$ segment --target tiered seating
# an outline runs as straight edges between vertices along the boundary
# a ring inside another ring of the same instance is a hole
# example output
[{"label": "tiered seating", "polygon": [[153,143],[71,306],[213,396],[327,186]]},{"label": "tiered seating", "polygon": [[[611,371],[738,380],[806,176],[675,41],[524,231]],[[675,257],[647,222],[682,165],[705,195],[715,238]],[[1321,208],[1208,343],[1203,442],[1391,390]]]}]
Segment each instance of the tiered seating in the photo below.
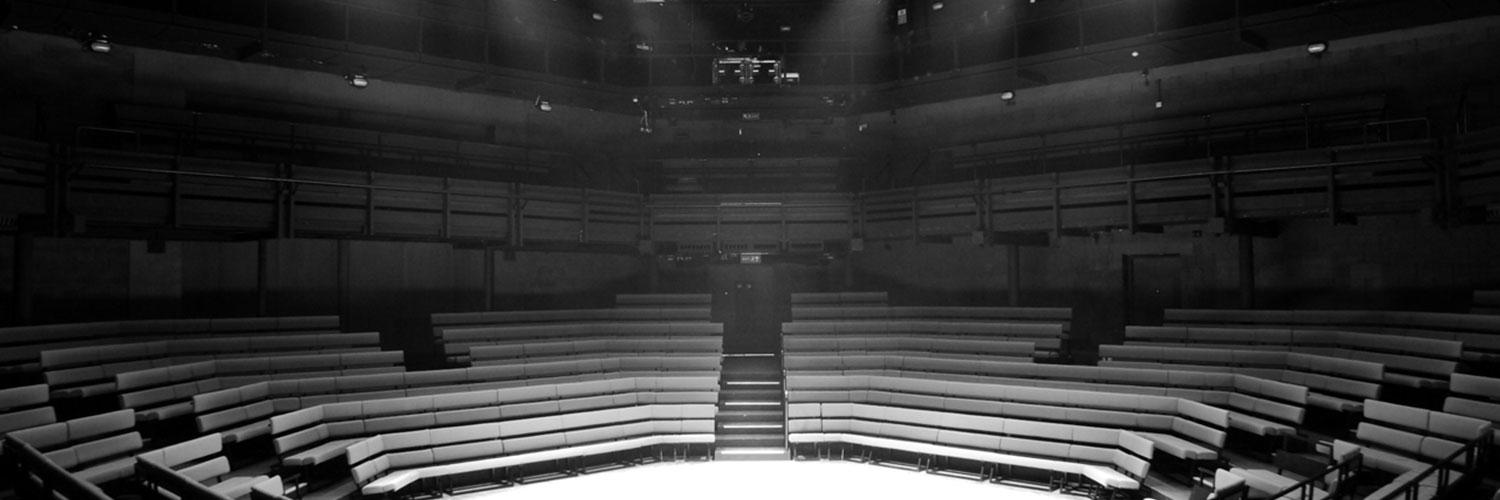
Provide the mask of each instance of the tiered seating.
[{"label": "tiered seating", "polygon": [[495,422],[443,427],[377,435],[348,447],[347,460],[352,466],[355,481],[364,495],[393,494],[414,483],[433,478],[452,478],[470,473],[486,471],[506,471],[534,464],[552,463],[668,446],[712,445],[715,438],[713,430],[716,407],[713,403],[683,404],[656,403],[586,411],[566,412]]},{"label": "tiered seating", "polygon": [[522,363],[559,362],[589,357],[598,358],[621,358],[622,362],[635,366],[644,366],[649,363],[657,363],[662,369],[697,370],[714,370],[720,365],[723,343],[721,338],[714,336],[697,337],[627,338],[592,338],[577,340],[539,341],[514,341],[470,347],[469,358],[473,366]]},{"label": "tiered seating", "polygon": [[112,344],[161,340],[176,340],[214,336],[231,336],[252,334],[339,333],[339,320],[338,316],[310,316],[304,317],[231,318],[221,319],[153,320],[121,321],[0,328],[0,372],[8,375],[0,380],[28,383],[30,374],[39,373],[42,369],[40,356],[43,351],[108,343]]},{"label": "tiered seating", "polygon": [[133,456],[143,445],[140,434],[136,432],[134,414],[127,409],[34,427],[8,433],[8,437],[20,440],[40,451],[46,459],[81,480],[99,484],[130,477],[133,473]]},{"label": "tiered seating", "polygon": [[1446,389],[1449,375],[1455,372],[1462,350],[1462,342],[1381,334],[1322,330],[1262,329],[1195,327],[1160,327],[1128,326],[1126,330],[1126,345],[1150,345],[1166,347],[1194,347],[1260,350],[1293,350],[1297,352],[1380,363],[1386,367],[1384,382],[1391,385],[1420,389]]},{"label": "tiered seating", "polygon": [[1432,498],[1442,486],[1439,475],[1421,475],[1434,465],[1455,468],[1442,476],[1451,479],[1462,476],[1465,468],[1472,466],[1462,456],[1457,463],[1446,464],[1442,462],[1468,444],[1481,439],[1488,441],[1492,439],[1492,425],[1488,421],[1446,413],[1398,405],[1375,400],[1367,400],[1364,405],[1363,421],[1359,424],[1354,442],[1340,440],[1335,442],[1335,456],[1341,456],[1356,450],[1361,453],[1363,466],[1397,476],[1395,480],[1368,498],[1384,498],[1385,494],[1405,486],[1414,481],[1423,481],[1417,487],[1417,498]]},{"label": "tiered seating", "polygon": [[[1030,343],[1034,350],[1033,356],[1056,357],[1062,348],[1065,336],[1060,324],[1023,324],[976,321],[914,320],[825,320],[795,321],[783,324],[782,329],[788,346],[811,346],[824,350],[830,346],[849,346],[885,342],[879,339],[902,339],[943,338],[955,342],[950,347],[965,345],[1001,350],[1007,356],[1019,355],[1018,346],[1009,346],[997,342]],[[939,348],[938,344],[932,344],[930,351]]]},{"label": "tiered seating", "polygon": [[190,415],[193,411],[192,398],[198,394],[270,380],[319,376],[364,375],[401,372],[404,353],[399,351],[334,353],[217,359],[127,372],[116,375],[114,381],[121,407],[134,410],[140,421],[157,421]]},{"label": "tiered seating", "polygon": [[706,309],[712,306],[712,294],[619,294],[615,296],[616,308],[699,308]]},{"label": "tiered seating", "polygon": [[[1444,412],[1500,423],[1500,379],[1464,374],[1453,374],[1450,388],[1451,394],[1445,401],[1443,407]],[[1495,435],[1495,444],[1500,446],[1500,435]]]},{"label": "tiered seating", "polygon": [[533,341],[543,341],[633,338],[658,339],[678,337],[711,337],[717,339],[723,334],[723,324],[704,321],[682,321],[674,322],[652,321],[634,322],[582,322],[543,324],[531,324],[444,329],[440,341],[447,356],[456,361],[466,361],[471,348],[478,346]]},{"label": "tiered seating", "polygon": [[[263,475],[247,476],[232,474],[230,463],[223,455],[223,439],[217,434],[207,434],[194,439],[137,455],[134,463],[136,474],[148,484],[166,483],[170,485],[176,483],[162,477],[166,475],[174,475],[191,482],[202,484],[211,492],[231,499],[249,496],[252,488],[266,482],[279,485],[279,479],[273,482],[271,478]],[[280,486],[266,485],[280,495]]]},{"label": "tiered seating", "polygon": [[1136,432],[1153,442],[1157,450],[1189,462],[1212,462],[1217,460],[1227,435],[1229,412],[1200,403],[1175,397],[1042,388],[981,382],[877,375],[862,376],[793,374],[788,376],[789,423],[792,433],[811,424],[799,421],[815,413],[817,405],[832,403],[862,403],[1061,423],[1112,427]]},{"label": "tiered seating", "polygon": [[886,306],[889,300],[887,292],[842,292],[812,293],[791,293],[791,302],[793,309],[810,306]]},{"label": "tiered seating", "polygon": [[1062,324],[1065,332],[1070,328],[1072,308],[1019,307],[914,306],[869,307],[865,306],[832,306],[810,305],[792,307],[792,319],[797,321],[808,320],[863,319],[939,319],[969,321],[1002,321],[1008,323],[1029,323]]},{"label": "tiered seating", "polygon": [[1488,363],[1500,363],[1500,316],[1490,315],[1418,312],[1335,310],[1208,310],[1170,309],[1165,312],[1166,324],[1178,326],[1224,326],[1337,330],[1392,334],[1463,342],[1463,360]]},{"label": "tiered seating", "polygon": [[70,500],[110,500],[110,496],[97,486],[74,476],[48,459],[32,446],[18,439],[7,437],[0,441],[7,463],[15,465],[14,469],[7,471],[6,478],[10,480],[6,486],[21,498],[62,498]]},{"label": "tiered seating", "polygon": [[380,333],[372,333],[271,335],[194,338],[90,346],[48,350],[40,353],[45,382],[52,388],[52,397],[56,399],[71,399],[115,394],[117,390],[114,376],[125,372],[205,360],[315,352],[330,353],[349,353],[378,351],[380,347]]},{"label": "tiered seating", "polygon": [[39,384],[0,390],[0,435],[14,431],[54,423],[57,417],[50,404],[49,393],[46,385]]},{"label": "tiered seating", "polygon": [[1470,312],[1475,314],[1500,315],[1500,290],[1478,290],[1473,293]]},{"label": "tiered seating", "polygon": [[271,435],[270,418],[274,415],[313,406],[338,402],[405,397],[577,381],[625,378],[636,376],[661,376],[660,387],[698,387],[705,383],[717,386],[717,371],[638,372],[621,369],[622,360],[616,359],[612,362],[605,360],[580,361],[567,367],[547,366],[545,371],[537,371],[527,365],[506,365],[382,374],[278,380],[262,382],[195,395],[192,400],[196,424],[200,432],[220,432],[228,444]]},{"label": "tiered seating", "polygon": [[1309,405],[1341,412],[1360,412],[1362,399],[1379,397],[1384,373],[1383,364],[1294,352],[1241,349],[1149,346],[1133,345],[1100,345],[1100,366],[1180,368],[1204,371],[1225,371],[1243,373],[1303,386],[1310,391],[1307,400]]},{"label": "tiered seating", "polygon": [[800,411],[799,431],[789,433],[788,440],[795,445],[837,445],[901,451],[923,457],[943,457],[1014,469],[1047,471],[1050,483],[1056,483],[1052,473],[1085,477],[1104,490],[1138,490],[1145,478],[1153,452],[1152,442],[1133,432],[1107,427],[1052,423],[1022,419],[861,403],[815,403]]}]

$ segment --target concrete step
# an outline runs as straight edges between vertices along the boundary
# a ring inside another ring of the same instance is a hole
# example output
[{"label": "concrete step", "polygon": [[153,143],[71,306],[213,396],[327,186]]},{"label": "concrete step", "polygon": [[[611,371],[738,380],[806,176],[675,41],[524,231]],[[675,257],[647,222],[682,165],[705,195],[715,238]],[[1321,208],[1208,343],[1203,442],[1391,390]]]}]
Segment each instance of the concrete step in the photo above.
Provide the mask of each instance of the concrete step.
[{"label": "concrete step", "polygon": [[716,433],[716,440],[715,445],[719,447],[764,447],[785,448],[786,444],[785,437],[782,433],[722,433]]},{"label": "concrete step", "polygon": [[754,461],[780,461],[789,459],[787,450],[782,447],[725,447],[721,446],[715,449],[715,460]]}]

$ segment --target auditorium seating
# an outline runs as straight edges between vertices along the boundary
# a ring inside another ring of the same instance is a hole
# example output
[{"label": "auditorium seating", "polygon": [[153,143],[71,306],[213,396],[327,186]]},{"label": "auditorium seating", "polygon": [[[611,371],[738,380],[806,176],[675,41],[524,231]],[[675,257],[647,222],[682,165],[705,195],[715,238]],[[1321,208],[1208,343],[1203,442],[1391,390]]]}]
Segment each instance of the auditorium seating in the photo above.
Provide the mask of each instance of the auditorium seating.
[{"label": "auditorium seating", "polygon": [[1389,334],[1463,342],[1462,359],[1473,362],[1500,363],[1500,316],[1490,315],[1423,312],[1336,310],[1242,310],[1168,309],[1165,313],[1165,323],[1174,326],[1219,326],[1337,330]]},{"label": "auditorium seating", "polygon": [[43,351],[109,343],[138,342],[252,334],[327,333],[338,333],[340,324],[338,316],[306,316],[301,317],[228,318],[220,319],[142,320],[30,326],[0,328],[0,373],[8,374],[0,380],[25,383],[29,378],[17,374],[29,375],[42,371],[40,356]]},{"label": "auditorium seating", "polygon": [[380,351],[380,336],[379,332],[353,333],[243,336],[181,339],[119,344],[96,345],[44,351],[40,354],[44,379],[51,388],[53,399],[72,399],[111,395],[117,392],[114,376],[125,372],[213,359],[227,359],[256,356],[282,355],[291,358],[308,353],[350,353]]},{"label": "auditorium seating", "polygon": [[1379,398],[1384,372],[1383,364],[1285,351],[1267,350],[1127,345],[1100,345],[1100,366],[1145,367],[1170,367],[1206,371],[1226,371],[1247,374],[1303,386],[1309,390],[1308,405],[1340,412],[1359,412],[1363,398]]},{"label": "auditorium seating", "polygon": [[633,338],[701,337],[710,336],[716,338],[723,334],[723,323],[642,321],[638,322],[583,322],[475,327],[442,330],[439,341],[445,354],[453,361],[465,362],[470,349],[477,346],[510,342],[552,340],[584,340],[592,338]]},{"label": "auditorium seating", "polygon": [[198,394],[270,380],[319,376],[364,375],[401,372],[405,353],[398,351],[362,352],[289,355],[219,359],[152,368],[118,374],[114,379],[120,407],[134,410],[140,421],[157,421],[190,415],[193,411],[192,398]]},{"label": "auditorium seating", "polygon": [[1036,357],[1054,358],[1059,356],[1066,337],[1060,324],[1023,324],[977,321],[916,320],[877,320],[806,320],[783,323],[782,328],[786,341],[798,345],[805,345],[795,338],[806,335],[824,338],[831,337],[916,336],[939,336],[956,340],[969,339],[1001,340],[1030,343],[1034,345]]},{"label": "auditorium seating", "polygon": [[887,292],[837,292],[815,293],[808,292],[804,293],[791,293],[791,302],[793,309],[810,306],[866,306],[875,307],[887,305],[889,299]]},{"label": "auditorium seating", "polygon": [[186,441],[136,455],[137,462],[133,462],[137,474],[148,483],[159,481],[156,474],[144,470],[138,462],[149,462],[185,479],[208,487],[210,491],[231,499],[249,496],[251,489],[260,483],[270,481],[270,477],[262,475],[233,475],[229,461],[223,454],[223,438],[215,433],[211,433]]},{"label": "auditorium seating", "polygon": [[13,431],[53,423],[57,420],[55,412],[50,405],[49,392],[46,385],[39,384],[5,389],[0,389],[0,436]]},{"label": "auditorium seating", "polygon": [[697,308],[706,309],[710,307],[712,302],[712,295],[706,293],[694,294],[690,293],[682,294],[658,294],[619,294],[615,296],[615,304],[617,308]]},{"label": "auditorium seating", "polygon": [[619,365],[595,360],[584,364],[594,371],[548,372],[528,374],[526,365],[507,365],[383,374],[277,380],[262,382],[195,395],[192,400],[196,424],[200,432],[220,432],[228,444],[271,435],[270,418],[277,414],[328,403],[427,395],[575,381],[662,375],[656,387],[671,390],[717,384],[717,372],[634,372],[619,369]]},{"label": "auditorium seating", "polygon": [[509,470],[533,464],[551,463],[669,445],[713,444],[714,440],[713,425],[716,408],[712,403],[697,404],[651,404],[595,410],[568,412],[496,422],[442,427],[378,435],[348,446],[347,456],[356,483],[364,495],[385,495],[398,492],[412,484],[435,478],[450,478],[476,472]]},{"label": "auditorium seating", "polygon": [[816,405],[831,403],[864,403],[1002,417],[1085,425],[1108,426],[1135,431],[1155,443],[1157,450],[1185,461],[1211,463],[1218,460],[1227,435],[1230,412],[1201,403],[1174,397],[1041,388],[1027,386],[900,376],[788,375],[789,426],[792,432],[809,424],[803,421]]},{"label": "auditorium seating", "polygon": [[[1443,485],[1438,481],[1461,477],[1467,469],[1479,465],[1460,455],[1455,462],[1443,462],[1470,443],[1481,440],[1487,443],[1492,440],[1492,424],[1484,420],[1367,399],[1364,405],[1363,420],[1357,427],[1355,441],[1335,440],[1335,457],[1357,450],[1361,454],[1363,467],[1379,470],[1396,477],[1391,483],[1371,494],[1368,498],[1380,498],[1415,481],[1416,498],[1432,498]],[[1433,466],[1449,468],[1448,472],[1441,475],[1422,475]]]},{"label": "auditorium seating", "polygon": [[719,367],[723,341],[717,337],[663,337],[659,338],[593,338],[578,340],[546,341],[517,341],[471,346],[468,357],[473,367],[497,364],[542,362],[586,358],[608,358],[617,357],[634,366],[643,366],[652,359],[664,369],[710,370]]},{"label": "auditorium seating", "polygon": [[9,432],[8,437],[21,440],[41,452],[45,458],[81,480],[99,484],[130,477],[133,473],[133,455],[144,446],[140,434],[136,432],[134,413],[126,409]]},{"label": "auditorium seating", "polygon": [[[1500,379],[1457,373],[1452,376],[1450,396],[1444,401],[1443,412],[1486,420],[1500,425]],[[1500,433],[1496,434],[1494,443],[1500,446]]]},{"label": "auditorium seating", "polygon": [[1154,450],[1151,441],[1133,432],[1114,428],[1045,422],[1022,419],[861,403],[818,403],[801,412],[803,423],[787,437],[793,445],[850,446],[901,451],[924,457],[947,457],[1013,469],[1038,470],[1084,477],[1106,491],[1138,491],[1148,471]]},{"label": "auditorium seating", "polygon": [[807,335],[786,336],[782,344],[788,355],[797,354],[895,354],[914,353],[955,358],[981,359],[1002,361],[1030,361],[1034,358],[1035,344],[1031,342],[1022,342],[996,339],[970,338],[966,339],[935,335],[907,335],[897,334],[875,335]]},{"label": "auditorium seating", "polygon": [[796,321],[813,320],[889,319],[894,320],[908,319],[978,321],[998,321],[1008,323],[1029,323],[1062,324],[1065,332],[1069,329],[1072,317],[1072,308],[1026,307],[975,307],[953,306],[892,306],[888,307],[807,305],[792,307],[792,319]]},{"label": "auditorium seating", "polygon": [[1446,389],[1449,375],[1456,371],[1463,347],[1461,342],[1408,336],[1325,330],[1303,330],[1254,328],[1168,327],[1126,326],[1126,345],[1151,345],[1165,347],[1191,347],[1263,350],[1293,350],[1297,352],[1380,363],[1386,367],[1383,380],[1386,384],[1417,389]]}]

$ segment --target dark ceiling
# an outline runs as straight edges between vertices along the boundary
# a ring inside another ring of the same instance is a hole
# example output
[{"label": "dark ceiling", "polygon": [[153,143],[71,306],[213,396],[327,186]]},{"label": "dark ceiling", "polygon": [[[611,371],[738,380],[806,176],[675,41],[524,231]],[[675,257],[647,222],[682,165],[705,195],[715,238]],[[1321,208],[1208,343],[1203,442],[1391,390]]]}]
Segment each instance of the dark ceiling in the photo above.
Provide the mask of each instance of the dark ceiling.
[{"label": "dark ceiling", "polygon": [[[364,72],[375,78],[470,91],[530,95],[544,89],[606,109],[622,95],[684,96],[722,93],[824,99],[833,92],[896,90],[868,100],[864,107],[887,107],[1071,80],[1463,18],[1497,11],[1494,0],[853,0],[575,0],[9,0],[4,24],[79,37],[91,32],[106,34],[117,43],[216,56],[250,62],[335,72]],[[795,89],[711,85],[712,59],[730,53],[775,56],[803,77]],[[975,74],[987,74],[982,87],[960,81]],[[793,99],[786,106],[807,104]]]}]

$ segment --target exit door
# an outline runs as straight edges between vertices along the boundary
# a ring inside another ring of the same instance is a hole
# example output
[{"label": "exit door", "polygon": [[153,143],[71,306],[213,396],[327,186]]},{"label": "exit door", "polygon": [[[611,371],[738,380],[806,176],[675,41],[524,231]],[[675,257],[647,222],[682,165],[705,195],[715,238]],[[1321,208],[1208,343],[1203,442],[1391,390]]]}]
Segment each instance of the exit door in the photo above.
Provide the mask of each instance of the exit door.
[{"label": "exit door", "polygon": [[789,313],[787,305],[789,300],[779,288],[775,271],[771,266],[749,265],[728,265],[714,269],[715,296],[715,307],[720,310],[719,316],[724,323],[724,350],[726,354],[763,353],[776,353],[780,351],[780,324]]},{"label": "exit door", "polygon": [[1124,257],[1125,289],[1125,306],[1127,325],[1160,326],[1164,319],[1164,310],[1182,307],[1182,276],[1183,268],[1180,255],[1128,255]]}]

